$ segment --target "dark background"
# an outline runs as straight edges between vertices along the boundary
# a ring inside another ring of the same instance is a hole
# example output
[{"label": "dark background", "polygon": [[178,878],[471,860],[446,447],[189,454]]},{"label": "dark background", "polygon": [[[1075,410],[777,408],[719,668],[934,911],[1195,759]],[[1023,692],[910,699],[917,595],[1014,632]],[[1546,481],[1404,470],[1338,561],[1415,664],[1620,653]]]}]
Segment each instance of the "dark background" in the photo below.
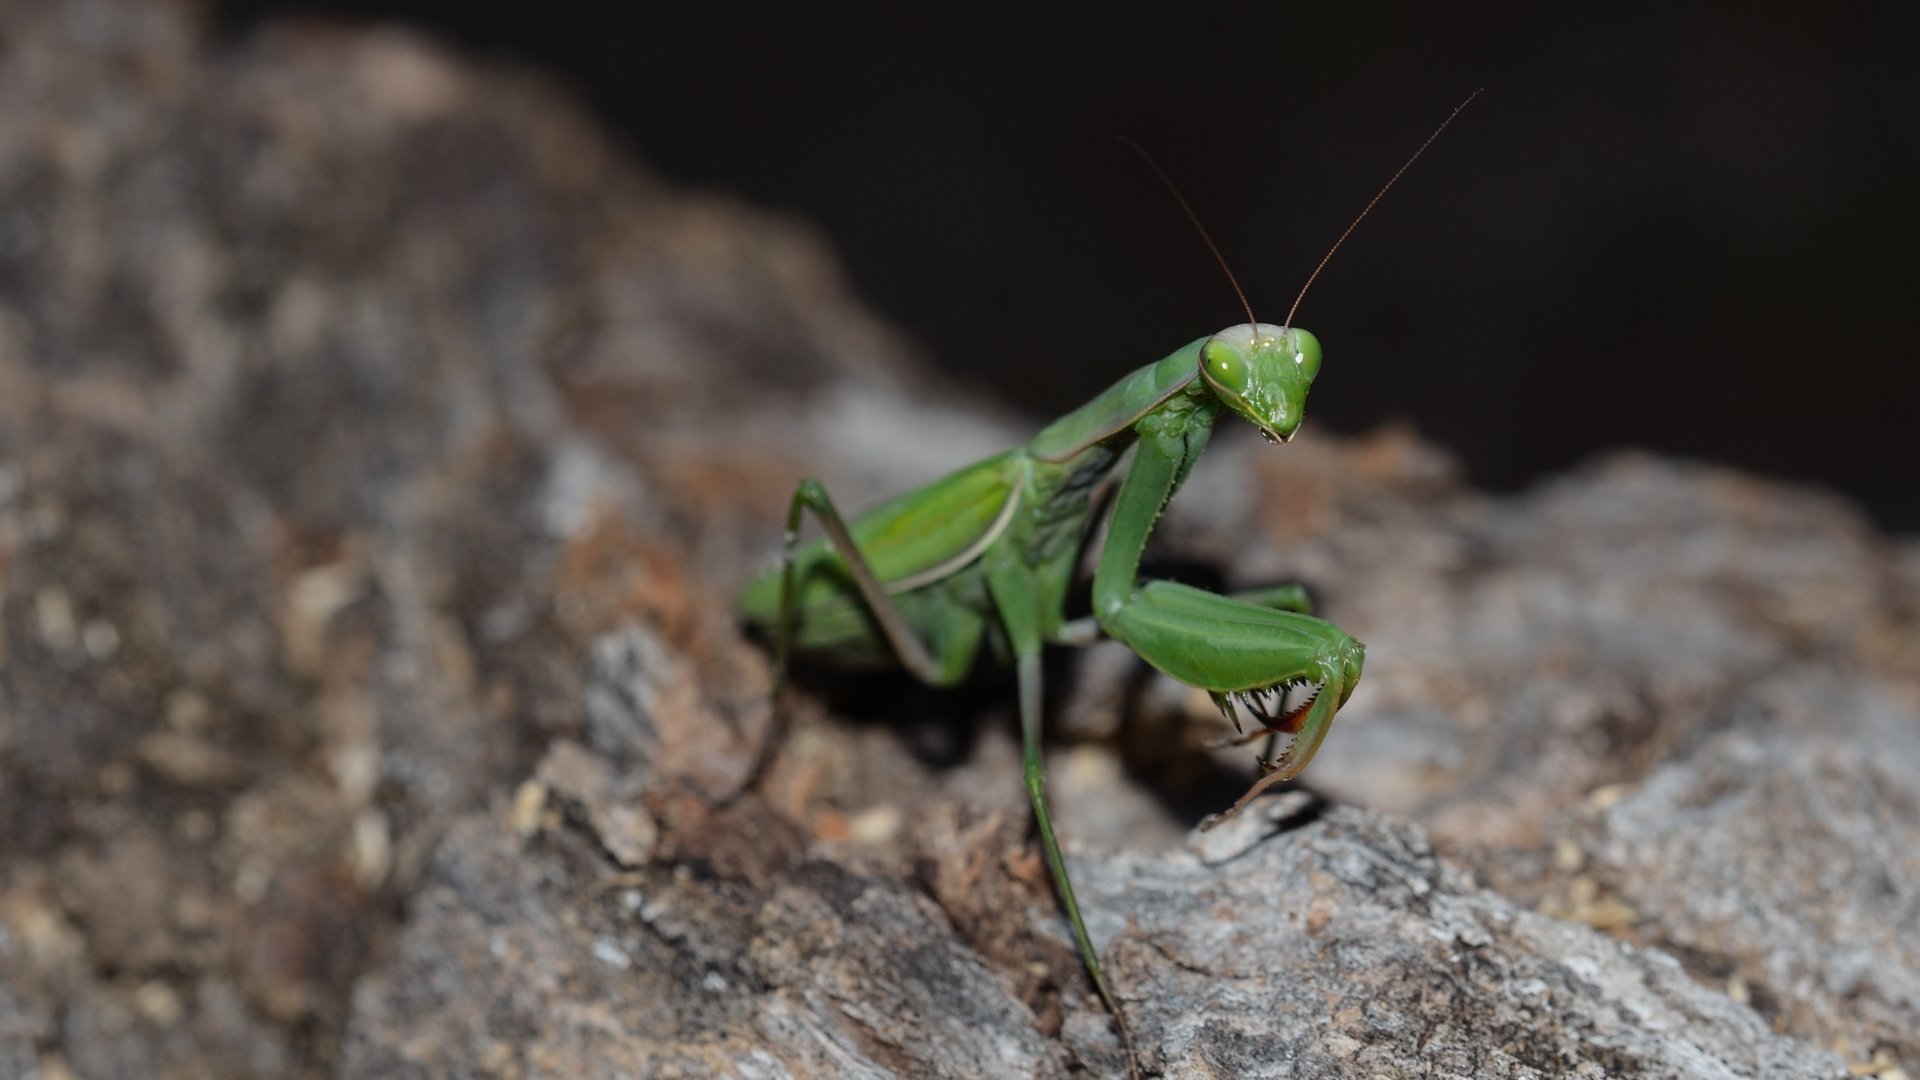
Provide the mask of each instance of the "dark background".
[{"label": "dark background", "polygon": [[1908,339],[1920,235],[1920,7],[1751,6],[1725,12],[1616,9],[1583,21],[1542,5],[1464,12],[1334,5],[1187,7],[1162,13],[969,8],[965,20],[909,5],[893,11],[787,5],[473,3],[449,0],[227,0],[216,8],[229,34],[288,12],[397,19],[494,55],[543,66],[572,83],[648,162],[678,183],[719,188],[820,223],[842,254],[859,289],[966,381],[1042,415],[1073,406],[1124,372],[1240,318],[1232,292],[1175,206],[1117,135],[1145,143],[1176,178],[1222,245],[1263,320],[1279,322],[1310,268],[1376,188],[1464,96],[1487,88],[1332,262],[1297,317],[1328,349],[1309,420],[1351,432],[1400,416],[1462,455],[1477,483],[1509,487],[1613,445],[1639,445],[1827,483],[1856,495],[1885,526],[1920,530],[1914,424],[1920,377]]}]

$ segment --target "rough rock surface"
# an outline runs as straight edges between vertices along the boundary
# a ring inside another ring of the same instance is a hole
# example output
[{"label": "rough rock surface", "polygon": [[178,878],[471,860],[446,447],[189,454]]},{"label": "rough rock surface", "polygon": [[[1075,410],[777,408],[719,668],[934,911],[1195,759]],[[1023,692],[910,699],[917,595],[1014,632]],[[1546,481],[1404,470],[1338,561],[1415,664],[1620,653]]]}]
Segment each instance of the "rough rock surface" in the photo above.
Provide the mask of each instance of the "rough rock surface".
[{"label": "rough rock surface", "polygon": [[[770,736],[767,666],[725,613],[729,589],[771,548],[794,477],[810,471],[855,506],[1002,447],[1026,429],[942,386],[848,296],[823,245],[795,224],[653,182],[548,85],[389,31],[293,25],[217,48],[184,5],[133,0],[4,1],[0,62],[0,1077],[1117,1075],[1119,1045],[1077,966],[1028,833],[1003,685],[933,696],[898,682],[808,680],[769,772],[750,787],[752,758]],[[1204,752],[1211,707],[1108,647],[1055,667],[1055,799],[1088,910],[1149,1067],[1171,1075],[1902,1076],[1920,1056],[1920,546],[1879,536],[1836,498],[1695,465],[1618,455],[1515,498],[1472,493],[1439,453],[1401,431],[1273,448],[1224,432],[1164,525],[1161,551],[1214,564],[1234,587],[1300,578],[1370,648],[1366,678],[1307,778],[1321,799],[1279,798],[1204,838],[1187,829],[1238,793],[1247,757]],[[1336,356],[1320,393],[1354,392]]]},{"label": "rough rock surface", "polygon": [[1480,1077],[1820,1075],[1834,1065],[1806,1045],[1773,1037],[1761,1017],[1689,979],[1675,959],[1513,906],[1434,853],[1422,831],[1365,811],[1341,809],[1277,837],[1264,814],[1235,822],[1178,853],[1156,859],[1122,856],[1086,875],[1089,901],[1128,920],[1113,949],[1123,982],[1140,979],[1136,1020],[1154,1036],[1170,1075],[1298,1076],[1451,1075]]},{"label": "rough rock surface", "polygon": [[[717,1076],[733,1075],[1067,1076],[1067,1049],[1038,1034],[1034,1015],[924,892],[827,850],[802,855],[806,839],[752,802],[714,820],[678,865],[623,872],[589,830],[559,830],[529,849],[498,821],[466,823],[451,835],[392,972],[364,983],[346,1062],[353,1075],[429,1073],[448,1059],[483,1062],[502,1074]],[[1673,957],[1512,906],[1436,855],[1419,829],[1353,808],[1330,811],[1301,799],[1277,802],[1177,851],[1082,861],[1077,868],[1150,1066],[1169,1075],[1310,1076],[1814,1076],[1833,1074],[1837,1063],[1803,1043],[1774,1036],[1757,1014],[1689,978]],[[1083,1014],[1064,1036],[1080,1063],[1117,1072],[1114,1038]],[[1029,898],[1021,917],[1044,924],[1054,913]],[[721,880],[695,869],[718,858],[731,866]],[[740,839],[765,830],[782,835],[780,846]]]}]

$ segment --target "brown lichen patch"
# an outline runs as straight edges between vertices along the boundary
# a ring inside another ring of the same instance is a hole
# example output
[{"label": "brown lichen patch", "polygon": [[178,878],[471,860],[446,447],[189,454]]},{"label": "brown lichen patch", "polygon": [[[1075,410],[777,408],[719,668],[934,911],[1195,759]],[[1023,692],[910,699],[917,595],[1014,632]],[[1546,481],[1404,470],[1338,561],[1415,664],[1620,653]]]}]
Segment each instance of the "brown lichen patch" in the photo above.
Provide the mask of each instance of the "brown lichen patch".
[{"label": "brown lichen patch", "polygon": [[567,540],[552,580],[555,609],[569,634],[583,642],[636,618],[647,619],[678,645],[686,647],[694,630],[694,597],[684,565],[671,546],[637,531],[610,503],[597,503],[585,529]]},{"label": "brown lichen patch", "polygon": [[1035,1010],[1044,1031],[1057,1031],[1062,1018],[1060,997],[1063,985],[1080,994],[1088,990],[1076,953],[1056,937],[1041,934],[1031,920],[1009,916],[1025,910],[1051,907],[1051,888],[1035,845],[1029,843],[1027,822],[1001,811],[980,812],[946,803],[913,819],[911,840],[916,878],[944,911],[963,940],[1006,975],[1019,998]]}]

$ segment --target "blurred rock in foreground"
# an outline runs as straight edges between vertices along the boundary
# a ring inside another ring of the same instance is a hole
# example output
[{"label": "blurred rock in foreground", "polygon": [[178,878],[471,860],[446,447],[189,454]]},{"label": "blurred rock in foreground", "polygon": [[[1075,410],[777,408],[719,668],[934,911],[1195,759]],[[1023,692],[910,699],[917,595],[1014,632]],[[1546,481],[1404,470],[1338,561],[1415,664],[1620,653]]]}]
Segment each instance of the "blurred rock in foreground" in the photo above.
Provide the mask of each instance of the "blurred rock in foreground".
[{"label": "blurred rock in foreground", "polygon": [[[1118,1042],[1080,972],[1031,841],[1004,686],[933,696],[899,682],[807,679],[770,773],[749,788],[751,758],[770,736],[767,665],[726,615],[730,589],[771,551],[793,480],[812,472],[855,506],[1007,445],[1029,429],[944,387],[847,294],[823,245],[802,226],[652,181],[549,85],[389,31],[290,25],[220,50],[181,4],[8,1],[0,66],[0,1077],[1119,1075]],[[1318,797],[1280,796],[1204,838],[1187,829],[1237,796],[1251,757],[1199,750],[1218,716],[1111,646],[1054,665],[1055,797],[1089,916],[1149,1067],[1169,1075],[1762,1077],[1911,1073],[1920,1046],[1920,546],[1878,536],[1836,498],[1684,463],[1620,455],[1513,499],[1465,490],[1442,455],[1401,432],[1272,448],[1225,431],[1162,527],[1160,552],[1216,566],[1231,587],[1304,579],[1369,650],[1367,677],[1307,778]],[[1332,350],[1321,394],[1365,392]]]}]

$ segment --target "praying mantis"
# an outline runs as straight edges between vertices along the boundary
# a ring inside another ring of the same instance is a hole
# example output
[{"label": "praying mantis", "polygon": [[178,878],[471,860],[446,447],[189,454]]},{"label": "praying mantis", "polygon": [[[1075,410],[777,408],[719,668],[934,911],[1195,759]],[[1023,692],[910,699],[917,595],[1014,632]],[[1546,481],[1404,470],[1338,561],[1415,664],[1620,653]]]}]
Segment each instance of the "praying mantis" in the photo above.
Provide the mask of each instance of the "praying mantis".
[{"label": "praying mantis", "polygon": [[[1237,813],[1269,786],[1298,775],[1312,759],[1360,679],[1366,650],[1357,639],[1311,613],[1305,590],[1295,584],[1227,597],[1170,581],[1139,579],[1140,562],[1150,533],[1204,451],[1223,409],[1252,424],[1272,444],[1288,443],[1301,425],[1306,397],[1323,364],[1320,342],[1291,322],[1308,288],[1355,227],[1479,91],[1456,108],[1373,197],[1314,268],[1282,325],[1260,323],[1241,292],[1247,321],[1195,341],[1126,376],[1083,406],[1045,426],[1029,441],[846,519],[818,480],[801,480],[788,506],[781,565],[746,584],[737,603],[742,618],[772,634],[778,702],[794,648],[854,662],[895,662],[930,687],[954,687],[989,640],[1016,668],[1024,777],[1049,872],[1094,989],[1116,1022],[1131,1073],[1137,1072],[1131,1032],[1088,935],[1048,809],[1041,744],[1042,650],[1046,645],[1086,645],[1104,635],[1124,643],[1161,673],[1206,692],[1239,732],[1242,710],[1258,724],[1238,745],[1266,736],[1260,780],[1227,811],[1202,824],[1203,830]],[[1122,472],[1093,579],[1091,617],[1067,619],[1064,606],[1104,483]],[[1168,186],[1225,270],[1226,262],[1170,180]],[[810,512],[826,536],[801,546],[798,531]],[[1308,699],[1288,708],[1288,689],[1312,686]]]}]

